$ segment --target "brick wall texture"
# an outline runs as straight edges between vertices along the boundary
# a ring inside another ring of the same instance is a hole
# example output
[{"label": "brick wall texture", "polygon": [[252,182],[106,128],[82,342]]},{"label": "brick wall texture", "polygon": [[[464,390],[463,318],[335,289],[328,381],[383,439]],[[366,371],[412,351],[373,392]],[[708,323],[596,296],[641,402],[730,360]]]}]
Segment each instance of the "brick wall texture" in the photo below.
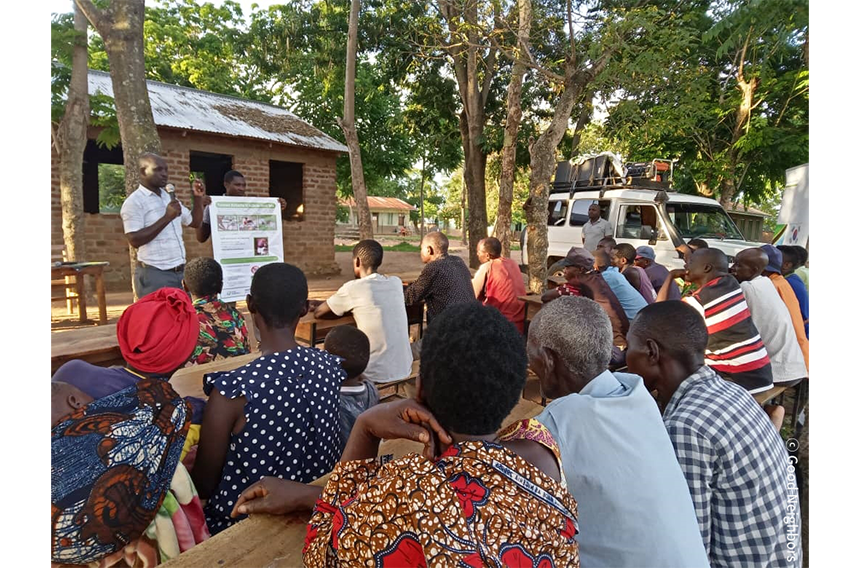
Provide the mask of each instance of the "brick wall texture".
[{"label": "brick wall texture", "polygon": [[[196,151],[233,155],[233,168],[243,173],[247,184],[246,196],[269,197],[269,160],[303,163],[304,216],[301,221],[283,221],[285,261],[300,267],[309,277],[339,273],[334,254],[334,234],[336,211],[335,164],[336,153],[195,132],[160,128],[162,155],[168,162],[170,181],[176,185],[177,198],[190,210],[192,203],[191,187],[186,181],[189,176],[189,151]],[[122,221],[118,213],[85,214],[86,260],[111,262],[105,273],[106,288],[110,291],[131,291],[131,277],[128,245],[123,232]],[[60,196],[58,156],[52,148],[51,175],[52,245],[63,245]],[[187,260],[202,256],[212,256],[211,238],[205,243],[198,243],[193,228],[184,227],[184,238]],[[92,130],[89,137],[94,139],[98,131]]]}]

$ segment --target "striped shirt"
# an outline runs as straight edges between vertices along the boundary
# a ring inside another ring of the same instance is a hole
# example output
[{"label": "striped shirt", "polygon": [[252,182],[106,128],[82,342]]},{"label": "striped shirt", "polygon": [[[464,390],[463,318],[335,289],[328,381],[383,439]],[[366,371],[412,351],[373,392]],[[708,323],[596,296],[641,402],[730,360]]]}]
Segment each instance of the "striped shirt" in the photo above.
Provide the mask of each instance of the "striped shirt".
[{"label": "striped shirt", "polygon": [[727,380],[733,381],[753,393],[763,392],[773,386],[772,369],[768,355],[758,330],[754,324],[742,290],[736,279],[730,275],[723,275],[712,280],[691,295],[684,298],[685,302],[697,309],[705,320],[709,335],[708,344],[705,353],[705,363]]}]

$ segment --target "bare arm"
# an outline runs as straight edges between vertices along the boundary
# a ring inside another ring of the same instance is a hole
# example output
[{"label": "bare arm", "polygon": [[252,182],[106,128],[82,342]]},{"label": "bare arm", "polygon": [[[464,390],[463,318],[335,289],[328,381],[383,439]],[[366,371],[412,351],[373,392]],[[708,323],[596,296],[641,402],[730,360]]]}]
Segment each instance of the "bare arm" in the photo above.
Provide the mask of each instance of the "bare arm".
[{"label": "bare arm", "polygon": [[200,225],[195,229],[197,241],[201,243],[206,242],[210,238],[211,234],[211,227],[209,223],[204,223],[201,221]]},{"label": "bare arm", "polygon": [[197,455],[191,475],[197,490],[201,499],[208,499],[218,487],[230,442],[231,434],[241,430],[244,426],[244,408],[246,401],[245,396],[230,400],[223,396],[217,389],[213,389],[205,408]]},{"label": "bare arm", "polygon": [[314,310],[314,317],[318,319],[332,319],[340,317],[332,311],[327,301],[323,301],[318,304]]},{"label": "bare arm", "polygon": [[490,263],[484,263],[479,267],[472,280],[473,290],[477,299],[481,300],[484,294],[487,277],[489,271],[488,268]]},{"label": "bare arm", "polygon": [[640,276],[637,270],[625,270],[622,274],[626,279],[638,292],[640,284]]},{"label": "bare arm", "polygon": [[557,298],[561,295],[557,289],[552,289],[544,293],[541,298],[542,302],[545,303],[549,302]]},{"label": "bare arm", "polygon": [[204,202],[207,197],[204,185],[199,179],[195,179],[192,187],[193,201],[193,205],[191,213],[192,219],[189,226],[196,229],[199,228],[202,223],[204,204]]},{"label": "bare arm", "polygon": [[682,269],[676,269],[669,272],[669,274],[658,292],[655,302],[667,301],[669,298],[669,292],[675,278],[682,277],[686,274],[686,270]]}]

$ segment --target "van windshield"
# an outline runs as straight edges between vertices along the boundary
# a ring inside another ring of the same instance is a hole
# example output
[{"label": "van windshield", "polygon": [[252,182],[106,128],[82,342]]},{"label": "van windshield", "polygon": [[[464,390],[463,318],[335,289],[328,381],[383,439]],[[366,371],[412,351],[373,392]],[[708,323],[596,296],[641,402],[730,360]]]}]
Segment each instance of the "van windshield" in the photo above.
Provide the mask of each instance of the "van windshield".
[{"label": "van windshield", "polygon": [[721,207],[712,205],[692,203],[669,203],[665,206],[670,219],[681,237],[686,240],[693,238],[742,239],[744,238],[731,219]]}]

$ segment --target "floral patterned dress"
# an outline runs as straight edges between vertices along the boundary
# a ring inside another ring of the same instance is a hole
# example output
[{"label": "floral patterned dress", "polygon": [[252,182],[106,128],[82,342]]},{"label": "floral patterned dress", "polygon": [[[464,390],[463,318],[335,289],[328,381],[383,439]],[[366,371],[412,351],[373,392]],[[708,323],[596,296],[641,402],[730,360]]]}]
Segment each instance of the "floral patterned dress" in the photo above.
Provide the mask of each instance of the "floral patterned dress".
[{"label": "floral patterned dress", "polygon": [[197,344],[186,366],[208,363],[217,360],[250,353],[251,345],[247,328],[244,318],[233,306],[222,301],[214,295],[200,297],[192,303],[197,313],[200,329]]},{"label": "floral patterned dress", "polygon": [[[305,566],[356,566],[399,567],[454,566],[579,567],[578,546],[574,538],[577,531],[577,505],[563,483],[557,482],[500,444],[481,441],[469,441],[452,446],[434,462],[414,453],[395,460],[386,457],[341,463],[335,468],[311,518],[303,551]],[[561,469],[557,445],[548,431],[534,419],[512,424],[499,435],[501,440],[531,439],[553,450]]]}]

